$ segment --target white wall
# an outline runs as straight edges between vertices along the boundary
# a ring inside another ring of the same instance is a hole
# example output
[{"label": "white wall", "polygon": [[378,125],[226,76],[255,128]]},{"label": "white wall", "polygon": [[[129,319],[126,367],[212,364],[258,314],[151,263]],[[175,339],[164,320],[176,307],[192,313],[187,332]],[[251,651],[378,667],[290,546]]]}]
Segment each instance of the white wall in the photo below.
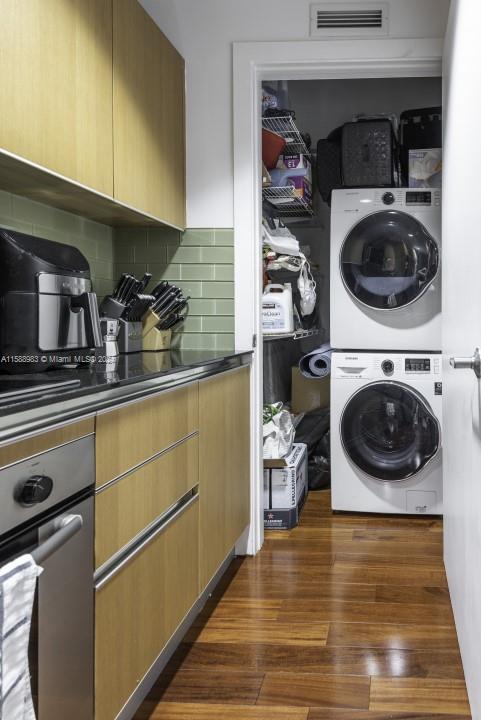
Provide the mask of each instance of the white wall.
[{"label": "white wall", "polygon": [[[186,60],[187,88],[187,221],[188,227],[233,227],[232,80],[232,42],[240,41],[309,40],[309,7],[312,0],[139,0]],[[449,0],[391,0],[390,29],[392,37],[435,38],[444,36]]]}]

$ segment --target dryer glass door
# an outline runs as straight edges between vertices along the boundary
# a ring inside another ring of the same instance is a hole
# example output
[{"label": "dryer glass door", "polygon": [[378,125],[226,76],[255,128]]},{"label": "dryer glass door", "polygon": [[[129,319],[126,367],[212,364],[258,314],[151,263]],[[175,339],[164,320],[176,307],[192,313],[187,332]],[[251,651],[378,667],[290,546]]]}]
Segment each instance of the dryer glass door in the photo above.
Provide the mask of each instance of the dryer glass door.
[{"label": "dryer glass door", "polygon": [[410,387],[394,382],[379,382],[365,386],[351,397],[344,410],[341,421],[341,438],[344,449],[351,461],[366,474],[374,478],[385,481],[400,481],[416,475],[437,453],[440,442],[439,424],[425,399]]},{"label": "dryer glass door", "polygon": [[347,289],[356,300],[369,307],[380,310],[391,310],[403,307],[417,300],[428,288],[436,276],[439,265],[439,253],[437,244],[427,230],[417,219],[406,213],[395,210],[387,210],[374,213],[365,217],[350,230],[342,246],[340,260],[340,269],[343,281]]}]

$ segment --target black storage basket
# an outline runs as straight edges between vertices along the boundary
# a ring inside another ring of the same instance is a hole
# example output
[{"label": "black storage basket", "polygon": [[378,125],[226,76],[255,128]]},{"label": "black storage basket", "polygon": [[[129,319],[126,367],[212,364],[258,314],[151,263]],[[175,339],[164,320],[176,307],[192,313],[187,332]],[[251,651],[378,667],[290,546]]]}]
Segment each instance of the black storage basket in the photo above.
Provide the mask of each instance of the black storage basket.
[{"label": "black storage basket", "polygon": [[393,187],[395,183],[394,170],[396,163],[396,140],[390,120],[380,119],[346,123],[342,128],[341,157],[341,167],[343,187]]}]

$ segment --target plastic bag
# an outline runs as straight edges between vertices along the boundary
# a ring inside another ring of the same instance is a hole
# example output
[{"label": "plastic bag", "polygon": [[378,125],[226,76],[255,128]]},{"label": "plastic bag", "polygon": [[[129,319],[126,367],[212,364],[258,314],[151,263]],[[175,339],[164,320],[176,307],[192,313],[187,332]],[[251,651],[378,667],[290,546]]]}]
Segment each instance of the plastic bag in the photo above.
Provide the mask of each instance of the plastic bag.
[{"label": "plastic bag", "polygon": [[300,309],[302,316],[310,315],[314,311],[316,302],[316,283],[313,278],[310,268],[310,266],[304,255],[303,260],[297,284],[301,298],[300,305]]},{"label": "plastic bag", "polygon": [[288,411],[283,409],[282,402],[271,405],[264,406],[263,421],[263,455],[264,459],[273,459],[285,457],[291,451],[294,439],[295,431],[291,415]]},{"label": "plastic bag", "polygon": [[294,235],[286,227],[281,225],[277,222],[275,222],[275,228],[270,227],[264,218],[262,228],[262,240],[263,244],[267,245],[277,253],[281,255],[300,256],[300,252],[299,243]]}]

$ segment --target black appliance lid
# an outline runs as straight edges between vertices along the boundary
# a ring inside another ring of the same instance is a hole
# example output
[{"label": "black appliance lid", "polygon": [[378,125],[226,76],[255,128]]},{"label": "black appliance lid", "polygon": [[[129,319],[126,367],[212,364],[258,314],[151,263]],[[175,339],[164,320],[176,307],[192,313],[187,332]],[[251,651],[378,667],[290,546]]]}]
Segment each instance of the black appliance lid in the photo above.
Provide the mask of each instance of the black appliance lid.
[{"label": "black appliance lid", "polygon": [[440,445],[440,434],[438,422],[424,398],[411,388],[401,383],[391,382],[375,382],[364,387],[353,395],[345,406],[341,421],[341,437],[344,450],[352,462],[368,476],[385,481],[399,481],[407,479],[419,473],[437,453]]},{"label": "black appliance lid", "polygon": [[90,268],[85,256],[75,247],[11,230],[0,228],[0,293],[4,294],[9,291],[26,292],[37,292],[37,277],[40,272],[90,279]]},{"label": "black appliance lid", "polygon": [[349,232],[342,246],[340,260],[340,268],[343,281],[347,289],[356,300],[371,308],[379,310],[393,310],[411,304],[422,296],[437,275],[440,260],[437,244],[425,227],[413,216],[397,210],[386,210],[373,213],[360,220]]}]

